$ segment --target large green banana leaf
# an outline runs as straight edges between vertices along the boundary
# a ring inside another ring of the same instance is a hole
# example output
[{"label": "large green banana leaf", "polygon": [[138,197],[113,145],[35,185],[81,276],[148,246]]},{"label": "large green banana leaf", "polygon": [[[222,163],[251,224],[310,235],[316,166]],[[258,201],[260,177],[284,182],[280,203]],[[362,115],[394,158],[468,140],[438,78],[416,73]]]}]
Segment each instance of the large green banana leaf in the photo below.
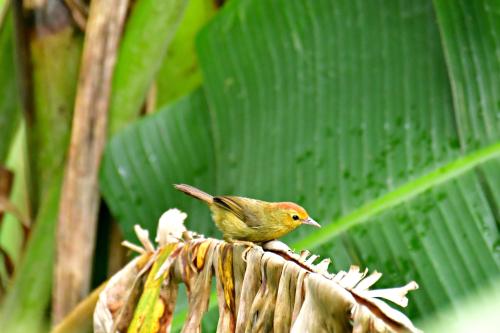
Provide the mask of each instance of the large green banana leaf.
[{"label": "large green banana leaf", "polygon": [[101,186],[106,200],[122,226],[127,238],[133,238],[132,227],[135,222],[153,229],[161,213],[169,207],[179,207],[189,213],[189,229],[219,237],[203,204],[174,191],[171,184],[185,182],[217,194],[237,194],[268,200],[291,200],[302,204],[324,228],[317,230],[304,226],[285,237],[285,241],[297,249],[305,248],[333,258],[335,270],[356,264],[384,272],[383,285],[397,285],[414,278],[422,288],[411,296],[408,314],[413,318],[419,318],[447,305],[458,306],[461,297],[500,276],[500,245],[498,205],[500,201],[500,67],[498,53],[500,42],[500,6],[493,0],[430,1],[264,0],[232,0],[198,36],[198,54],[204,78],[203,89],[139,122],[114,138],[107,148],[102,167]]}]

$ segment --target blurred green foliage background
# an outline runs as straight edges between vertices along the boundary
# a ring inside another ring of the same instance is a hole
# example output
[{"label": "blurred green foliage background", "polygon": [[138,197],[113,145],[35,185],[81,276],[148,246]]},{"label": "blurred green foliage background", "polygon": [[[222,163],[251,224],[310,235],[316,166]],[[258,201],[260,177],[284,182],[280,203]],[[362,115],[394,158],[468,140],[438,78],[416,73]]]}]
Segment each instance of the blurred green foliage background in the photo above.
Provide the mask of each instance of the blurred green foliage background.
[{"label": "blurred green foliage background", "polygon": [[[160,214],[173,206],[188,212],[188,229],[219,238],[205,206],[173,190],[172,183],[188,183],[215,194],[236,194],[271,201],[296,201],[306,208],[323,229],[299,228],[283,240],[298,251],[305,248],[332,259],[335,271],[354,264],[384,273],[380,287],[399,285],[415,279],[421,289],[411,294],[407,315],[417,321],[433,318],[446,309],[451,313],[460,309],[463,298],[498,283],[500,272],[500,4],[493,0],[346,1],[342,0],[230,0],[220,8],[217,0],[164,1],[136,0],[130,10],[117,56],[109,112],[109,138],[101,165],[99,183],[104,202],[110,213],[101,212],[98,232],[110,233],[111,215],[118,224],[125,239],[135,242],[134,223],[154,231]],[[22,247],[21,229],[13,216],[7,213],[1,227],[0,243],[15,261],[16,273],[12,279],[3,271],[3,282],[8,281],[0,322],[47,322],[46,310],[50,296],[58,195],[69,132],[83,33],[71,25],[31,42],[33,94],[26,97],[15,65],[15,42],[11,9],[0,1],[5,11],[0,28],[0,164],[14,171],[15,179],[11,200],[36,221],[26,247]],[[38,178],[36,189],[23,184],[27,164]],[[111,250],[98,243],[95,258],[106,258]],[[32,108],[36,121],[22,119],[21,109]],[[208,321],[206,330],[213,331],[217,321]],[[30,149],[22,153],[24,141]]]}]

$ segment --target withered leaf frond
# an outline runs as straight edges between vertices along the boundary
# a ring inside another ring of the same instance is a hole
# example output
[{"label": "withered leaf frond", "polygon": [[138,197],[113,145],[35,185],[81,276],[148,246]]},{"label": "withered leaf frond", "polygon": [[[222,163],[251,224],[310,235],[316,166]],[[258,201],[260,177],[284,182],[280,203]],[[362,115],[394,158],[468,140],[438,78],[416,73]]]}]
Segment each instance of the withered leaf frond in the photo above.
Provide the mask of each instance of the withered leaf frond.
[{"label": "withered leaf frond", "polygon": [[420,332],[404,314],[388,305],[382,298],[404,307],[408,304],[407,292],[419,288],[415,281],[399,288],[369,290],[383,275],[378,272],[369,273],[353,265],[348,272],[341,271],[334,274],[328,272],[329,259],[325,259],[314,265],[318,257],[306,250],[299,254],[293,252],[283,243],[276,241],[266,243],[263,247],[237,243],[230,243],[196,234],[185,229],[183,222],[187,215],[177,210],[170,210],[162,216],[156,237],[159,247],[155,249],[143,229],[136,227],[137,235],[144,248],[141,256],[135,259],[113,277],[101,295],[94,314],[94,332],[170,332],[179,283],[186,285],[188,301],[188,313],[181,332],[200,332],[202,316],[208,310],[212,281],[215,277],[219,311],[218,332]]}]

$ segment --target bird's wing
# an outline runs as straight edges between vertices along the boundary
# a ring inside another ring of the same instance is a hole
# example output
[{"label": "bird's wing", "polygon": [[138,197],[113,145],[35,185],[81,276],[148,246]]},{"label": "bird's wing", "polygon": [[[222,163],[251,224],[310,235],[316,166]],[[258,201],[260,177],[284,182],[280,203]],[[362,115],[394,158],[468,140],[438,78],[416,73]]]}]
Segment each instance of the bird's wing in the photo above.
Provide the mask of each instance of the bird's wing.
[{"label": "bird's wing", "polygon": [[255,228],[261,226],[262,222],[260,217],[259,210],[255,207],[261,207],[263,202],[253,199],[243,197],[235,196],[219,196],[214,198],[213,202],[219,207],[224,209],[230,212],[249,227]]},{"label": "bird's wing", "polygon": [[237,198],[228,196],[217,196],[213,198],[214,205],[215,204],[221,208],[222,208],[231,212],[232,213],[242,221],[245,221],[245,216],[243,208],[238,201],[239,201]]}]

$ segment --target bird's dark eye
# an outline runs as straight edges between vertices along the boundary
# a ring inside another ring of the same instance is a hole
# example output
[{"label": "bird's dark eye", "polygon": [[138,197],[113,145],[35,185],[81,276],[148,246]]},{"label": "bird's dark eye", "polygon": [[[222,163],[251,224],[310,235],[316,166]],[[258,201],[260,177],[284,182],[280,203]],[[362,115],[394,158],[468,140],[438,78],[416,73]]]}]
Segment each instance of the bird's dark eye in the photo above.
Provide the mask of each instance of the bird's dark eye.
[{"label": "bird's dark eye", "polygon": [[299,216],[298,215],[294,215],[292,216],[293,220],[299,220]]}]

